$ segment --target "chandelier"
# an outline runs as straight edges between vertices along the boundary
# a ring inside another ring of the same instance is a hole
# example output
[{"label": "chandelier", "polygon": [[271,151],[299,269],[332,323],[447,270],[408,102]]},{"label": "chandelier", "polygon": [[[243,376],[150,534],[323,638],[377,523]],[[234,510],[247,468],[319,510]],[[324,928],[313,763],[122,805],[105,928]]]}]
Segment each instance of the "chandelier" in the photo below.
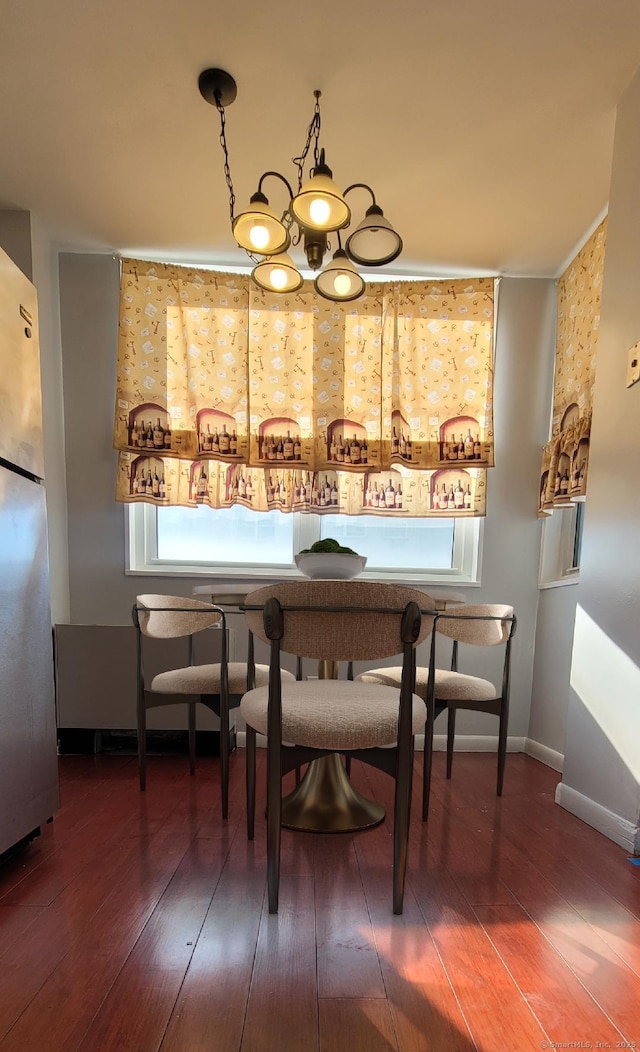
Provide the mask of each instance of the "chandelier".
[{"label": "chandelier", "polygon": [[[355,266],[381,267],[395,260],[402,250],[402,241],[377,204],[373,190],[366,183],[353,183],[341,193],[325,160],[325,153],[319,142],[321,123],[319,90],[314,91],[315,105],[303,152],[292,161],[297,168],[297,189],[279,172],[267,171],[262,174],[247,207],[236,216],[234,191],[227,148],[225,108],[235,100],[237,92],[236,82],[230,74],[220,69],[206,69],[199,76],[199,90],[205,100],[217,108],[220,118],[220,141],[224,155],[224,169],[228,189],[231,226],[237,244],[246,251],[255,265],[251,277],[258,286],[271,292],[290,293],[302,287],[303,277],[288,252],[290,247],[302,244],[309,269],[320,272],[313,283],[320,296],[333,301],[347,301],[357,299],[364,291],[365,283]],[[356,189],[366,190],[373,200],[359,225],[347,236],[343,248],[341,232],[350,226],[352,215],[345,197]],[[263,189],[266,179],[278,179],[288,191],[288,203],[281,216],[271,207]],[[336,234],[337,246],[328,264],[322,269],[325,254],[331,250],[329,234]],[[305,180],[305,165],[312,148],[313,164]]]}]

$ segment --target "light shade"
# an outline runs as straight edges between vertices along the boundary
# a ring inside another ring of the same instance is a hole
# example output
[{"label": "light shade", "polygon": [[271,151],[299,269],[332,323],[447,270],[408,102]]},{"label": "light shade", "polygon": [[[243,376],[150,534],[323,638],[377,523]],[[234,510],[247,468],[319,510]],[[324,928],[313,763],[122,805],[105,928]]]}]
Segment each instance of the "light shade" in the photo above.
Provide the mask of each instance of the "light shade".
[{"label": "light shade", "polygon": [[234,236],[239,246],[249,252],[272,256],[285,251],[289,247],[290,239],[287,229],[269,204],[265,195],[258,191],[251,196],[249,207],[234,219],[232,228]]},{"label": "light shade", "polygon": [[330,300],[343,302],[358,298],[363,292],[365,288],[365,283],[363,279],[358,273],[343,249],[338,249],[329,263],[315,280],[314,286],[320,295]]},{"label": "light shade", "polygon": [[251,276],[258,285],[267,291],[282,293],[295,291],[301,287],[304,280],[287,253],[282,253],[260,262],[254,269]]},{"label": "light shade", "polygon": [[372,205],[367,211],[363,220],[346,240],[346,249],[349,256],[359,264],[365,266],[382,266],[394,260],[401,253],[403,245],[402,240],[390,223],[384,216],[382,210],[376,205]]},{"label": "light shade", "polygon": [[340,229],[348,225],[351,217],[350,209],[333,180],[331,171],[322,160],[320,164],[314,169],[311,178],[304,183],[299,192],[292,200],[290,209],[295,218],[302,227],[328,232]]}]

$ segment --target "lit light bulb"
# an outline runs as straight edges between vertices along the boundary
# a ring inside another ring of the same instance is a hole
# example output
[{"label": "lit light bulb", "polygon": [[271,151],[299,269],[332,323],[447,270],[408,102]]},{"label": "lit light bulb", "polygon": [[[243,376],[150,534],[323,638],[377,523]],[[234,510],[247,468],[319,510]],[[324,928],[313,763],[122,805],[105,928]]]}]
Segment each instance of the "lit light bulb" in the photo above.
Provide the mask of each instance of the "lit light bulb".
[{"label": "lit light bulb", "polygon": [[270,283],[274,289],[283,289],[287,283],[287,277],[286,273],[282,268],[274,267],[270,273]]},{"label": "lit light bulb", "polygon": [[346,296],[351,291],[352,285],[350,276],[345,273],[338,273],[335,278],[333,283],[335,292],[341,296]]},{"label": "lit light bulb", "polygon": [[309,208],[309,215],[313,222],[319,226],[326,224],[330,215],[330,207],[327,201],[321,198],[318,198],[311,201]]},{"label": "lit light bulb", "polygon": [[249,236],[251,243],[256,250],[264,249],[268,245],[269,239],[269,230],[263,225],[257,224],[251,227]]}]

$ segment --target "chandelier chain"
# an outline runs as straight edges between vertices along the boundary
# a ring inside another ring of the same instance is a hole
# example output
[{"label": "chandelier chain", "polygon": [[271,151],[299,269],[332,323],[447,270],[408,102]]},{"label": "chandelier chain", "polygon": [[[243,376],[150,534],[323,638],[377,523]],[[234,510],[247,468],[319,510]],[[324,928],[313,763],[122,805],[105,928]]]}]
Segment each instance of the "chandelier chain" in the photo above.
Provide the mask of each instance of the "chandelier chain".
[{"label": "chandelier chain", "polygon": [[319,161],[319,137],[321,122],[320,106],[319,101],[321,93],[319,90],[313,92],[316,100],[313,116],[307,130],[307,136],[305,145],[301,155],[292,159],[298,170],[298,193],[302,185],[304,174],[304,167],[311,144],[312,139],[314,139],[314,166],[318,167]]},{"label": "chandelier chain", "polygon": [[216,96],[216,107],[220,115],[221,129],[219,139],[224,155],[224,172],[229,194],[229,208],[232,226],[235,218],[235,194],[230,170],[228,150],[226,138],[226,120],[224,107],[221,103],[219,98]]}]

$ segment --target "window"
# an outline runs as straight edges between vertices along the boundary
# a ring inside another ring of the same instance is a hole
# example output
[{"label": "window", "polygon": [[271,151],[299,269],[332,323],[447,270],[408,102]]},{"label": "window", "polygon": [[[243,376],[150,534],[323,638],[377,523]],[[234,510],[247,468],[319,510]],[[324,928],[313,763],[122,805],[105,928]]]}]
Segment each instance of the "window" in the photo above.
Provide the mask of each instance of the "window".
[{"label": "window", "polygon": [[584,515],[584,510],[585,504],[583,502],[576,504],[575,515],[575,522],[573,532],[572,557],[572,562],[571,569],[576,571],[579,570],[581,553],[583,531]]},{"label": "window", "polygon": [[584,502],[579,502],[570,507],[555,509],[552,515],[544,521],[541,551],[539,582],[541,588],[550,587],[578,582],[584,517]]},{"label": "window", "polygon": [[217,511],[203,506],[196,508],[159,508],[146,504],[127,506],[128,534],[127,572],[140,574],[235,577],[285,577],[297,573],[293,555],[321,538],[332,537],[368,558],[365,576],[415,582],[475,583],[478,579],[482,519],[431,518],[394,520],[392,516],[286,515],[278,511],[257,513],[240,506]]}]

